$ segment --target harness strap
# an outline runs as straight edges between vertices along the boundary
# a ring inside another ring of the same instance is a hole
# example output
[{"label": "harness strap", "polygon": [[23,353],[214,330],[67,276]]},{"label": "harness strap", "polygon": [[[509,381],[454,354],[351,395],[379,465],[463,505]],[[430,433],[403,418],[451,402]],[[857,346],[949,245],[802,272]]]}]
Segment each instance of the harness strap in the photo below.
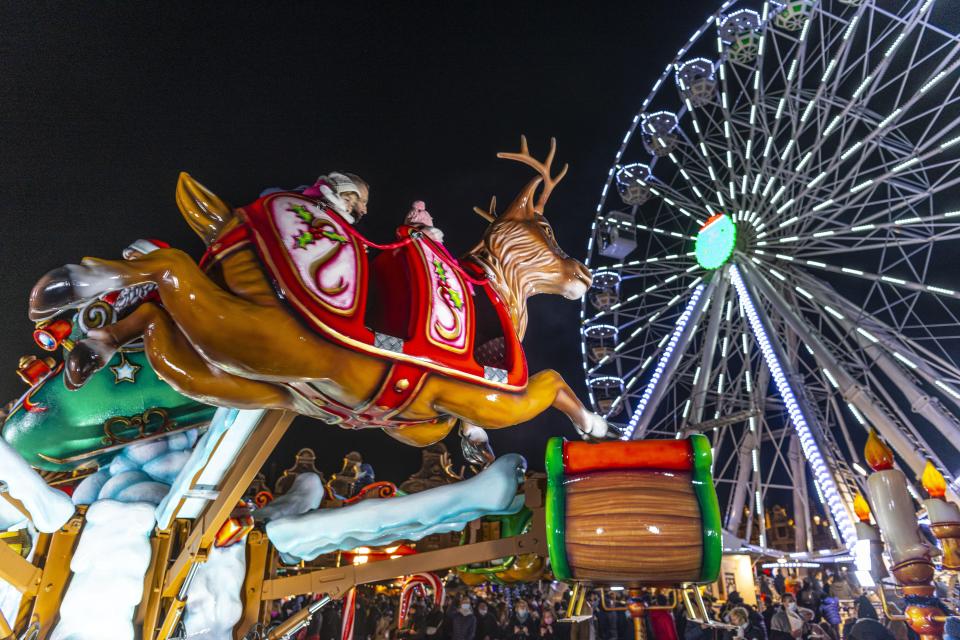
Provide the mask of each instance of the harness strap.
[{"label": "harness strap", "polygon": [[251,232],[246,223],[241,223],[216,240],[216,241],[206,249],[199,262],[199,267],[203,270],[207,270],[217,262],[236,250],[248,244],[251,240]]}]

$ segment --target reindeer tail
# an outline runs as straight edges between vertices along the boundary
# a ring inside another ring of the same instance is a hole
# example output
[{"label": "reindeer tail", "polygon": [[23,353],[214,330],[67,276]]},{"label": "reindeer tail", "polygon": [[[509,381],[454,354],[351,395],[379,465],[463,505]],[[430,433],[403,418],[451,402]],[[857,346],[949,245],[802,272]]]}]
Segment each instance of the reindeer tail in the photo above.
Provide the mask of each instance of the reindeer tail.
[{"label": "reindeer tail", "polygon": [[208,245],[212,243],[222,229],[234,216],[232,209],[217,196],[185,172],[181,172],[178,181],[176,189],[176,202],[182,214],[189,225],[201,238]]}]

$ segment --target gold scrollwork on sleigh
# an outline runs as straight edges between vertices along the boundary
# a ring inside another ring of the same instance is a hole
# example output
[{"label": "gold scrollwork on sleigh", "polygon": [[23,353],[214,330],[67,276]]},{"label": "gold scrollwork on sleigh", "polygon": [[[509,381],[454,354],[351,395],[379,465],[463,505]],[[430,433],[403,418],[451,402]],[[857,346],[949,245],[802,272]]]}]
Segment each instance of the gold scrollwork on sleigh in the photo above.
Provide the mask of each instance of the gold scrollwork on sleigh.
[{"label": "gold scrollwork on sleigh", "polygon": [[[103,423],[104,436],[103,441],[105,445],[111,445],[129,443],[149,436],[167,432],[172,430],[175,424],[170,421],[168,411],[162,408],[149,408],[141,414],[127,417],[117,416],[108,419]],[[127,432],[132,428],[136,428],[136,434],[131,437],[120,433]]]}]

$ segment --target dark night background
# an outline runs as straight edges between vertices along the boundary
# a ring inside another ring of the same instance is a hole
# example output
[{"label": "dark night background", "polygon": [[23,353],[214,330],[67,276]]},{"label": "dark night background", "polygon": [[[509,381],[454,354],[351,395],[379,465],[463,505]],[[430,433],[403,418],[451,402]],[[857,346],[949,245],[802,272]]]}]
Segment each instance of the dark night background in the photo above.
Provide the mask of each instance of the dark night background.
[{"label": "dark night background", "polygon": [[[252,201],[265,186],[295,186],[333,169],[356,171],[372,183],[371,214],[361,228],[375,240],[386,241],[414,199],[424,199],[455,254],[467,249],[480,236],[484,223],[470,211],[496,193],[503,207],[528,179],[531,171],[494,158],[498,150],[513,150],[526,132],[534,153],[545,154],[550,135],[559,138],[558,161],[571,163],[571,171],[546,208],[561,246],[582,258],[598,193],[624,130],[666,62],[716,6],[716,1],[655,1],[598,4],[496,3],[280,3],[3,3],[0,7],[0,265],[0,360],[7,368],[0,378],[0,397],[8,401],[25,390],[14,371],[19,356],[35,352],[25,306],[31,285],[48,269],[90,255],[116,258],[132,239],[155,236],[199,256],[204,246],[183,221],[172,199],[178,171],[186,170],[234,206]],[[401,480],[418,468],[420,453],[377,431],[350,432],[300,418],[270,462],[282,470],[302,445],[316,449],[320,469],[335,471],[344,452],[359,449],[383,479]],[[530,369],[556,368],[585,399],[579,354],[578,304],[558,298],[535,298],[526,345]],[[492,434],[496,452],[518,451],[540,468],[543,444],[550,435],[576,436],[567,419],[552,409],[535,422]],[[457,439],[447,441],[459,460]]]}]

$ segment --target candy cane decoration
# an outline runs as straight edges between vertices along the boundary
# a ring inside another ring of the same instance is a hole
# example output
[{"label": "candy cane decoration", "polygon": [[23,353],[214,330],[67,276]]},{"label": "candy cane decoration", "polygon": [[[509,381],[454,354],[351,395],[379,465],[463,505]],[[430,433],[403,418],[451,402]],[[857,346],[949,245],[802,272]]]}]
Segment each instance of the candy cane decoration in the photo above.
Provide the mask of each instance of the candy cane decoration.
[{"label": "candy cane decoration", "polygon": [[342,625],[341,636],[341,640],[353,640],[355,615],[356,589],[355,587],[348,590],[343,599]]},{"label": "candy cane decoration", "polygon": [[444,585],[440,577],[433,573],[427,572],[410,575],[404,582],[401,590],[399,614],[398,617],[398,629],[403,627],[408,616],[410,603],[415,592],[423,594],[424,587],[428,587],[433,590],[435,604],[439,607],[443,603],[445,591]]}]

